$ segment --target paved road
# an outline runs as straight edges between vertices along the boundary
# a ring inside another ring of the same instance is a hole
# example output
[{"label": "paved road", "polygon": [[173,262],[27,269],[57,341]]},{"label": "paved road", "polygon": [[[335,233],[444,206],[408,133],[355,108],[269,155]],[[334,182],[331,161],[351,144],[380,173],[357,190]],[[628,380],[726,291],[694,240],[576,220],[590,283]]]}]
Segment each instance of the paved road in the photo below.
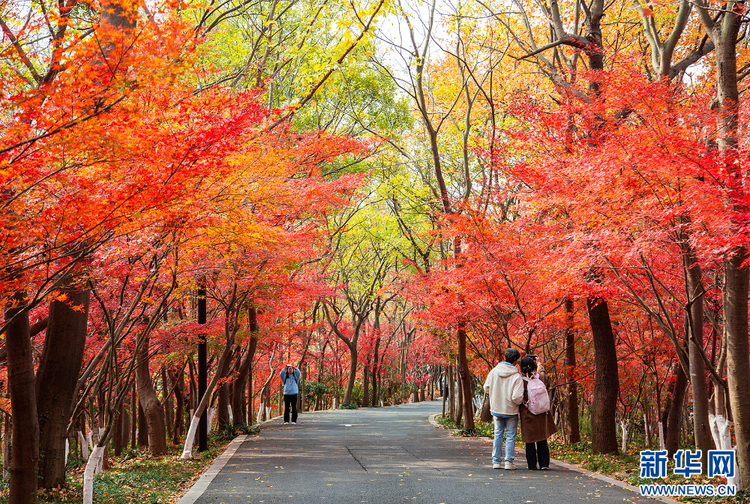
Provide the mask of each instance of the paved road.
[{"label": "paved road", "polygon": [[451,437],[445,430],[432,426],[428,421],[429,415],[440,411],[441,404],[437,401],[384,408],[319,412],[301,415],[299,425],[266,424],[260,436],[248,438],[238,449],[195,502],[199,504],[354,503],[384,504],[413,502],[418,503],[547,503],[562,504],[593,500],[601,503],[656,502],[639,497],[636,493],[553,464],[550,471],[527,471],[521,450],[517,452],[517,465],[525,468],[514,471],[494,470],[491,464],[491,443],[481,439]]}]

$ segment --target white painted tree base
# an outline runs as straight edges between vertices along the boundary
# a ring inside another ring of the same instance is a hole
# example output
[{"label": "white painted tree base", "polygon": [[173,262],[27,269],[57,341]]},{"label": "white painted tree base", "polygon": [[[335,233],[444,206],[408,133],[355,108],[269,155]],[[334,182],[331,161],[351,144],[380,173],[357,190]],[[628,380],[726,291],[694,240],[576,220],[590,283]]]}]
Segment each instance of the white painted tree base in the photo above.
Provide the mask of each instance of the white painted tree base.
[{"label": "white painted tree base", "polygon": [[193,416],[190,425],[188,432],[186,436],[184,448],[180,459],[185,460],[192,460],[192,450],[198,426],[200,419],[200,417]]},{"label": "white painted tree base", "polygon": [[87,441],[84,435],[81,431],[78,431],[79,441],[81,446],[82,454],[84,461],[88,461],[89,459],[89,450]]},{"label": "white painted tree base", "polygon": [[84,473],[83,484],[83,504],[93,504],[93,485],[94,473],[97,468],[101,466],[103,459],[104,447],[100,446],[96,446],[93,451],[86,465]]}]

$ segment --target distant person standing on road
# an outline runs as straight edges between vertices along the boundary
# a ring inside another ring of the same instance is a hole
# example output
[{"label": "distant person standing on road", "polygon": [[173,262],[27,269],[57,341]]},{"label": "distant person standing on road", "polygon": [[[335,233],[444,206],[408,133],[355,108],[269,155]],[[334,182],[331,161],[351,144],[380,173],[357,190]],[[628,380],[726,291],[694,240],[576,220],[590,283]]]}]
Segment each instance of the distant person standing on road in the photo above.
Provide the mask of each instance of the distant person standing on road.
[{"label": "distant person standing on road", "polygon": [[288,364],[280,373],[280,377],[284,386],[283,390],[284,398],[284,423],[288,424],[290,420],[290,405],[291,407],[291,423],[296,424],[298,415],[297,406],[299,390],[300,370],[295,368],[293,364]]},{"label": "distant person standing on road", "polygon": [[509,470],[517,469],[514,463],[515,441],[519,418],[519,405],[523,400],[523,381],[518,369],[514,366],[520,357],[520,353],[517,349],[509,348],[504,355],[505,361],[500,363],[491,370],[484,384],[484,391],[489,394],[491,412],[494,422],[494,440],[492,456],[493,468],[498,469],[503,468],[501,457],[502,456],[503,434],[505,437],[505,448],[504,469]]},{"label": "distant person standing on road", "polygon": [[537,362],[537,357],[533,355],[527,355],[519,362],[524,381],[524,403],[520,407],[520,415],[522,440],[526,446],[526,457],[529,470],[548,470],[550,463],[550,454],[547,439],[558,430],[551,413],[550,410],[533,415],[530,410],[531,405],[526,405],[529,401],[528,385],[530,379],[539,378],[546,387],[546,374],[542,365]]}]

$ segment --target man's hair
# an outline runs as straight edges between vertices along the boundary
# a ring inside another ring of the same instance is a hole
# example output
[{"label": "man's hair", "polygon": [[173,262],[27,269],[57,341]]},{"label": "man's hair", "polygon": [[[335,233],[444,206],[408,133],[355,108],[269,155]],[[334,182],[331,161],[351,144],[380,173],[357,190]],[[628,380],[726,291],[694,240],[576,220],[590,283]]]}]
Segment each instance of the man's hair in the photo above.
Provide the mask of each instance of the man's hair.
[{"label": "man's hair", "polygon": [[514,348],[510,348],[505,351],[504,357],[506,362],[508,362],[512,364],[516,362],[520,357],[520,351]]}]

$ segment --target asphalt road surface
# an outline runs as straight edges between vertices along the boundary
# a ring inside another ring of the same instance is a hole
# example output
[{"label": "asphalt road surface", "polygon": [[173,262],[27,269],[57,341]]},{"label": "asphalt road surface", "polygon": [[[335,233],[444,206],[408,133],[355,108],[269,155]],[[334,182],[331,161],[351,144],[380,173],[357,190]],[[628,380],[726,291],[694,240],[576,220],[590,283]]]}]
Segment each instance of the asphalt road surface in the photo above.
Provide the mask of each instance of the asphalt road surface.
[{"label": "asphalt road surface", "polygon": [[447,431],[429,424],[428,416],[441,411],[441,402],[435,401],[384,408],[318,412],[302,414],[297,425],[283,425],[276,421],[265,425],[260,436],[250,437],[243,442],[195,502],[199,504],[354,503],[386,504],[399,503],[461,504],[504,503],[548,503],[561,504],[594,501],[599,503],[654,502],[631,491],[552,463],[550,471],[528,471],[521,450],[517,448],[516,471],[494,470],[491,463],[491,443],[484,439],[452,437]]}]

